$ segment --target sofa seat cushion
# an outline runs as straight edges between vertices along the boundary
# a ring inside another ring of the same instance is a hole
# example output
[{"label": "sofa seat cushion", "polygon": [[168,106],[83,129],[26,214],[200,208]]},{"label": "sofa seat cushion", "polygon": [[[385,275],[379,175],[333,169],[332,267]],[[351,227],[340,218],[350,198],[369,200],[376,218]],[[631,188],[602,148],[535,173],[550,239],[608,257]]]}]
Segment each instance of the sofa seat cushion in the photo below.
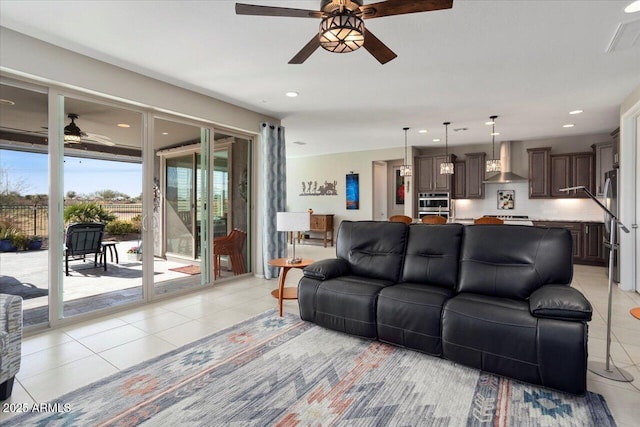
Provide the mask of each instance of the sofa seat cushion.
[{"label": "sofa seat cushion", "polygon": [[377,338],[376,317],[376,305],[379,292],[384,288],[393,284],[389,281],[357,276],[344,276],[321,282],[317,289],[315,307],[315,320],[318,325],[342,332],[369,338]]},{"label": "sofa seat cushion", "polygon": [[473,294],[462,293],[448,300],[444,305],[442,323],[443,356],[450,360],[490,372],[512,377],[534,383],[540,383],[538,370],[537,319],[530,314],[528,302]]},{"label": "sofa seat cushion", "polygon": [[441,316],[444,303],[453,296],[453,290],[436,286],[414,283],[402,283],[382,289],[378,298],[377,316],[378,326],[378,336],[380,340],[437,356],[442,355],[441,338]]}]

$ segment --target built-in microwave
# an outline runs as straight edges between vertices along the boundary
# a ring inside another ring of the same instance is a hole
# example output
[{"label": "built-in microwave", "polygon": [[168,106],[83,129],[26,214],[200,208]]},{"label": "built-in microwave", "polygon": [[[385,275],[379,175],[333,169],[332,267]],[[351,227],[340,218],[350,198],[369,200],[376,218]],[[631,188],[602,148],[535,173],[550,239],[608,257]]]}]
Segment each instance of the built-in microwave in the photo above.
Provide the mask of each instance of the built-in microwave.
[{"label": "built-in microwave", "polygon": [[450,211],[449,207],[450,201],[449,193],[418,193],[418,212],[427,212]]}]

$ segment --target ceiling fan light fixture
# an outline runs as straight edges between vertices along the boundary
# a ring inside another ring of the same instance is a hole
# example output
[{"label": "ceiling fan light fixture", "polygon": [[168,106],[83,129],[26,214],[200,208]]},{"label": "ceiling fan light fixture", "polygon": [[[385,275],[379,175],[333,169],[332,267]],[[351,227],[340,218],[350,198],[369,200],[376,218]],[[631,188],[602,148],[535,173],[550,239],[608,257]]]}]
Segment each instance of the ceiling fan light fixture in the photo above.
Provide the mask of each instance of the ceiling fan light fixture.
[{"label": "ceiling fan light fixture", "polygon": [[346,53],[354,51],[363,46],[364,42],[364,33],[365,29],[363,20],[350,11],[346,10],[334,13],[323,19],[320,24],[319,36],[320,44],[325,50],[336,53]]},{"label": "ceiling fan light fixture", "polygon": [[81,129],[75,124],[74,120],[78,118],[78,115],[70,113],[68,116],[71,120],[70,124],[64,127],[64,143],[80,143],[82,135]]}]

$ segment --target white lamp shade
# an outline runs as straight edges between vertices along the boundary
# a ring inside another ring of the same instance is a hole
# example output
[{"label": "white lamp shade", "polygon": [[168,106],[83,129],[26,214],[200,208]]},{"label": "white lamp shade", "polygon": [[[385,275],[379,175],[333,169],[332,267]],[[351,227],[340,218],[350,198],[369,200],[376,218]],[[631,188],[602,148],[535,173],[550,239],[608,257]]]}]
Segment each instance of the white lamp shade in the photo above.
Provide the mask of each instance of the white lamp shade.
[{"label": "white lamp shade", "polygon": [[307,212],[277,212],[277,231],[306,231],[310,229],[310,214]]}]

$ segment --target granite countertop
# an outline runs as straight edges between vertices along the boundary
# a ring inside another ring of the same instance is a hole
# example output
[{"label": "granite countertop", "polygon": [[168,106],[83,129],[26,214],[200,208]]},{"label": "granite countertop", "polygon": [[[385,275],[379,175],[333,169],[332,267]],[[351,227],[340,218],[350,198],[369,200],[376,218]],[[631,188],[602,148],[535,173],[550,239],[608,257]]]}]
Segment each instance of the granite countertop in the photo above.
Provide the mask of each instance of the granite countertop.
[{"label": "granite countertop", "polygon": [[[536,218],[522,219],[512,218],[505,221],[514,222],[519,222],[517,221],[526,222],[549,222],[570,223],[604,223],[604,220],[581,220],[571,219],[567,220],[563,219],[546,219]],[[460,218],[456,217],[451,219],[451,222],[465,221],[472,221],[476,218]]]}]

